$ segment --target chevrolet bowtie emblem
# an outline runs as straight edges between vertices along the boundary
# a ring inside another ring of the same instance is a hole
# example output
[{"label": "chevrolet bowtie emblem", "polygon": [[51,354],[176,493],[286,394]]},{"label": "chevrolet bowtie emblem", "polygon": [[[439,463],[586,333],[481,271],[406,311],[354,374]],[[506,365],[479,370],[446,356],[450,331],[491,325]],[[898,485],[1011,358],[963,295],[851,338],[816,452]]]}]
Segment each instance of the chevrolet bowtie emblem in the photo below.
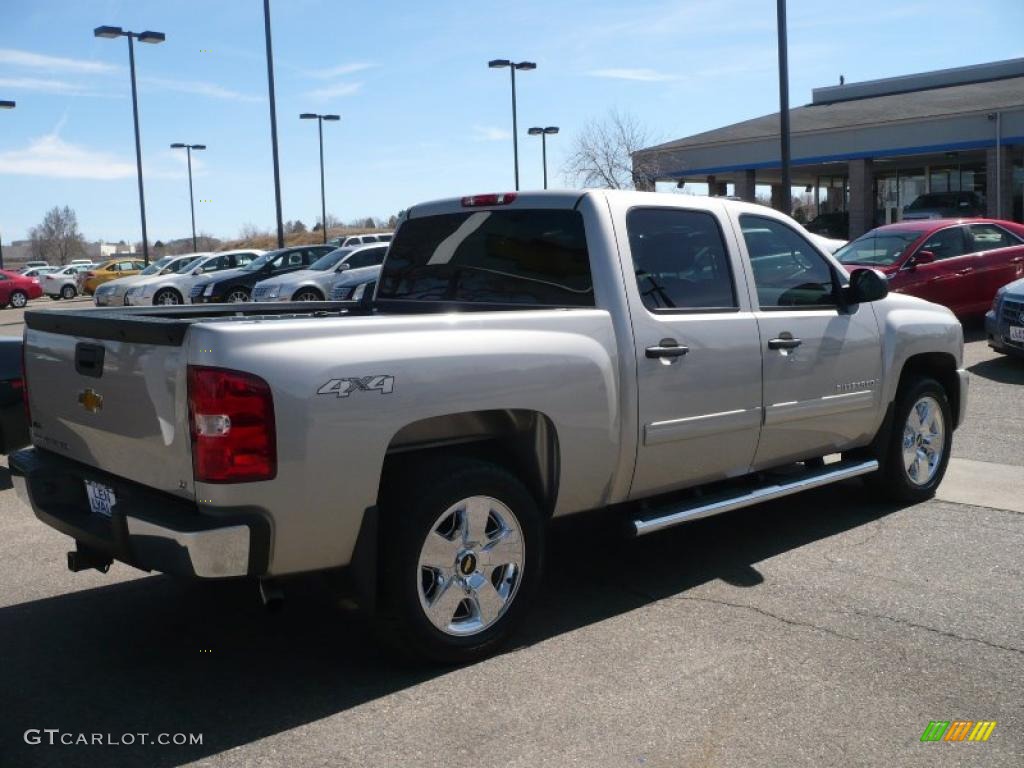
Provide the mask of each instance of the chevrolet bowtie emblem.
[{"label": "chevrolet bowtie emblem", "polygon": [[92,413],[96,413],[103,409],[103,396],[91,389],[92,388],[88,388],[79,394],[78,401],[86,410]]}]

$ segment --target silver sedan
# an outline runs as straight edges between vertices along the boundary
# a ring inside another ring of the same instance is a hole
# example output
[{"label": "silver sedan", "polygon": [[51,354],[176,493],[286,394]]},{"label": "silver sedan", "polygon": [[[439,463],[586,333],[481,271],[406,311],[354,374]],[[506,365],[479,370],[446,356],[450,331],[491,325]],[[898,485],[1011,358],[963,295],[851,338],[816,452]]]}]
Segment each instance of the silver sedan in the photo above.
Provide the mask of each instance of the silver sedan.
[{"label": "silver sedan", "polygon": [[252,300],[259,302],[321,301],[330,297],[332,288],[336,282],[347,280],[349,276],[368,271],[376,273],[383,262],[388,246],[383,244],[341,248],[330,252],[312,264],[309,268],[256,283]]}]

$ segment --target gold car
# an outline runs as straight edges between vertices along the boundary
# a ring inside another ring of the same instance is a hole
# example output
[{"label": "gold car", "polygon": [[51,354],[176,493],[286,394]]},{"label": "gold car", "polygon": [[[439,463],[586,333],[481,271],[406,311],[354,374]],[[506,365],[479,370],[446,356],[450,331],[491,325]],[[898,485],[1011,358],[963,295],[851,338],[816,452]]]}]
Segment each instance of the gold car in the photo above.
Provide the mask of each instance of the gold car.
[{"label": "gold car", "polygon": [[92,295],[98,286],[108,281],[120,278],[137,275],[145,266],[143,261],[139,259],[122,257],[110,260],[90,269],[84,273],[81,286],[82,292],[88,295]]}]

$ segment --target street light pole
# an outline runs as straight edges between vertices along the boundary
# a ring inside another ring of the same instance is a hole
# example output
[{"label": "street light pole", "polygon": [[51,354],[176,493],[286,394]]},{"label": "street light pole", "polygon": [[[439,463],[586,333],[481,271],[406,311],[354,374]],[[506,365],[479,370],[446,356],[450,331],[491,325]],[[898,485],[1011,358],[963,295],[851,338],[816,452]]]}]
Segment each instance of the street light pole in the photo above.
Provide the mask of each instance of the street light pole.
[{"label": "street light pole", "polygon": [[509,67],[511,76],[512,111],[513,133],[514,169],[515,190],[519,191],[519,175],[517,129],[516,70],[536,70],[536,63],[524,61],[518,62],[502,59],[488,61],[489,68],[500,68]]},{"label": "street light pole", "polygon": [[164,41],[166,36],[162,33],[150,31],[139,33],[124,30],[120,27],[102,26],[94,29],[94,36],[112,39],[119,37],[128,37],[128,42],[133,115],[135,140],[142,237],[142,245],[144,262],[148,267],[149,259],[141,154],[141,148],[134,52],[134,40],[137,39],[141,42],[157,44]]},{"label": "street light pole", "polygon": [[[16,102],[11,100],[0,100],[0,109],[12,109],[16,107]],[[3,254],[2,241],[2,237],[0,237],[0,269],[4,269]]]},{"label": "street light pole", "polygon": [[191,158],[191,152],[193,149],[198,150],[205,150],[207,145],[199,144],[193,144],[175,143],[170,145],[173,148],[186,148],[187,155],[190,201],[192,231],[193,253],[197,252],[197,241],[195,224],[194,203]]},{"label": "street light pole", "polygon": [[529,135],[540,135],[542,140],[543,185],[545,191],[548,187],[547,167],[546,154],[546,136],[557,134],[560,129],[556,126],[549,126],[547,127],[533,127],[527,130]]},{"label": "street light pole", "polygon": [[302,113],[299,119],[317,119],[318,123],[320,170],[321,199],[322,209],[321,226],[323,238],[323,242],[327,244],[327,227],[325,193],[325,178],[322,125],[323,120],[334,121],[340,120],[340,116],[335,114]]},{"label": "street light pole", "polygon": [[782,212],[788,215],[791,213],[792,200],[791,183],[790,123],[789,104],[788,61],[788,52],[786,10],[786,0],[777,0],[778,51],[779,71],[781,159]]},{"label": "street light pole", "polygon": [[277,129],[275,92],[269,0],[264,0],[265,34],[271,128],[272,148],[275,194],[277,233],[277,242],[278,248],[284,248],[284,231],[282,213]]}]

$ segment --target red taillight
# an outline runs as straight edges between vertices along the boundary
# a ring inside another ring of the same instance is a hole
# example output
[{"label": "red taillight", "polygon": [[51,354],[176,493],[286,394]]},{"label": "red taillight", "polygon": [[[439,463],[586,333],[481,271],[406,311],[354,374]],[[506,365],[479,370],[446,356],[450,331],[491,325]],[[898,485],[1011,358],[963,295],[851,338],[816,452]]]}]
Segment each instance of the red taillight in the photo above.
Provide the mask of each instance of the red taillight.
[{"label": "red taillight", "polygon": [[506,205],[515,201],[518,196],[517,192],[508,192],[504,193],[499,193],[478,195],[462,197],[461,201],[462,207],[481,207],[501,205]]},{"label": "red taillight", "polygon": [[200,482],[226,483],[268,480],[276,476],[276,441],[274,408],[270,388],[264,380],[252,374],[221,368],[188,366],[188,392],[190,425],[195,479]]}]

